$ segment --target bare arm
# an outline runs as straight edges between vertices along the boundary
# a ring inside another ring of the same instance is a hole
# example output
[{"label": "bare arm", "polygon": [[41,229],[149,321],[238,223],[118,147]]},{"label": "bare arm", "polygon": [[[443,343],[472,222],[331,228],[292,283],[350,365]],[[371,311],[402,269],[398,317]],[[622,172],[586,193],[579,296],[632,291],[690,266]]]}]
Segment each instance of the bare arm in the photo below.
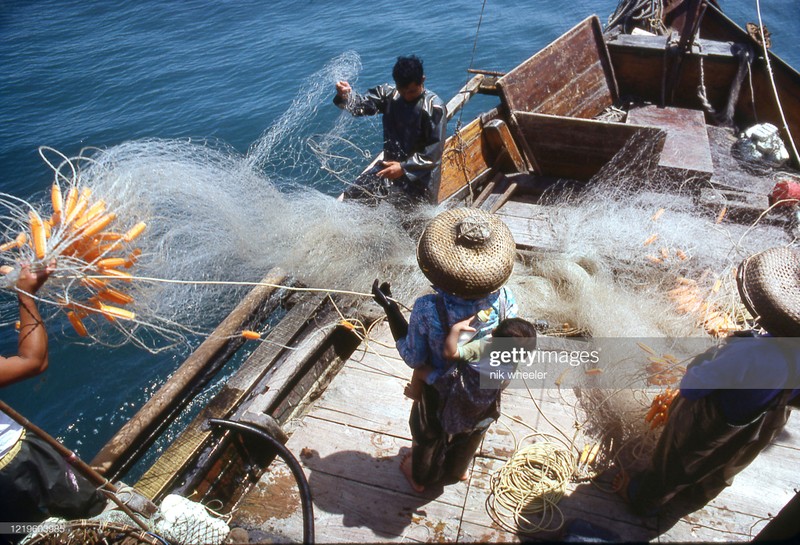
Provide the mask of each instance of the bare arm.
[{"label": "bare arm", "polygon": [[53,269],[53,263],[44,270],[32,272],[28,264],[21,265],[20,276],[16,284],[18,295],[20,321],[18,351],[17,355],[6,358],[0,356],[0,388],[37,375],[45,371],[48,365],[48,343],[46,329],[37,308],[36,301],[32,296],[46,280]]},{"label": "bare arm", "polygon": [[453,325],[445,339],[443,353],[444,358],[449,359],[456,359],[459,357],[458,352],[458,341],[461,331],[473,332],[476,331],[473,327],[469,326],[469,322],[473,319],[470,317]]}]

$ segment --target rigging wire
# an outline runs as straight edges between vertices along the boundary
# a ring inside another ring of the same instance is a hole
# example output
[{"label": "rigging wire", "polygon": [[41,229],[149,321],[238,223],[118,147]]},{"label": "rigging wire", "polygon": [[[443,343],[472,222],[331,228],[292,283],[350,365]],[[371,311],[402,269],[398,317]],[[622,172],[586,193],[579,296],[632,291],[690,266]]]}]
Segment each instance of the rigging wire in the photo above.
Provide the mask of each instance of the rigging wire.
[{"label": "rigging wire", "polygon": [[[474,59],[477,47],[478,38],[487,0],[483,0],[478,23],[476,29],[471,55],[470,61],[467,72],[467,76],[465,79],[465,87],[469,80],[469,69],[473,68]],[[456,133],[460,129],[462,122],[463,108],[459,111],[459,115],[456,127]]]},{"label": "rigging wire", "polygon": [[762,18],[760,6],[760,0],[756,0],[756,7],[759,25],[759,30],[761,34],[761,44],[763,48],[765,61],[769,78],[775,99],[776,105],[782,121],[784,130],[786,131],[791,149],[793,153],[793,159],[796,165],[800,166],[800,156],[799,156],[781,105],[771,66],[767,45],[767,41],[765,37],[765,30],[762,22]]}]

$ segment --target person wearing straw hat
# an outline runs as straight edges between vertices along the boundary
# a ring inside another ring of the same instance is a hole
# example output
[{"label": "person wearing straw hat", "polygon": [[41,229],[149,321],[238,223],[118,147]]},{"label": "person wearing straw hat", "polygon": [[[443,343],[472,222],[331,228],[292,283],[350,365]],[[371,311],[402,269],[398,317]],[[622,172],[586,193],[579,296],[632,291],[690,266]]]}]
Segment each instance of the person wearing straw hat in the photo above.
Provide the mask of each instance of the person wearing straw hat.
[{"label": "person wearing straw hat", "polygon": [[415,491],[421,491],[427,486],[444,482],[454,482],[464,476],[487,427],[500,415],[495,404],[481,415],[471,415],[468,427],[456,417],[455,421],[442,420],[454,361],[444,357],[444,342],[453,325],[481,312],[484,318],[473,337],[480,338],[489,334],[501,320],[517,316],[517,305],[511,290],[505,285],[512,272],[515,255],[515,243],[507,226],[495,216],[480,210],[463,208],[445,211],[431,220],[422,233],[417,248],[417,259],[422,271],[431,282],[435,293],[416,299],[407,324],[396,303],[390,300],[389,285],[373,285],[375,300],[385,309],[399,353],[407,365],[413,369],[430,366],[420,399],[414,401],[409,421],[413,440],[411,454],[403,459],[400,467]]},{"label": "person wearing straw hat", "polygon": [[[350,198],[374,198],[383,196],[387,191],[391,197],[396,188],[399,194],[414,200],[434,197],[430,194],[438,184],[447,125],[446,108],[443,102],[437,95],[426,88],[422,60],[414,55],[398,57],[392,72],[395,85],[385,84],[369,89],[365,95],[355,94],[347,81],[337,81],[334,104],[356,116],[383,114],[383,160],[367,174],[361,176],[343,195]],[[384,180],[389,184],[388,188],[383,187]]]},{"label": "person wearing straw hat", "polygon": [[[105,505],[105,499],[87,479],[76,473],[61,455],[44,440],[33,434],[28,434],[24,428],[0,410],[0,520],[6,522],[29,523],[40,522],[51,516],[78,518],[99,513]],[[45,282],[56,265],[53,261],[48,267],[34,272],[29,264],[21,264],[16,282],[20,317],[18,349],[17,355],[0,358],[0,388],[43,373],[48,368],[48,344],[47,333],[37,307],[34,295]],[[2,267],[0,273],[5,276],[14,272],[10,267]],[[4,540],[0,534],[0,544]]]},{"label": "person wearing straw hat", "polygon": [[742,301],[763,332],[731,337],[719,348],[713,348],[694,358],[681,382],[680,393],[671,406],[667,422],[648,469],[629,478],[621,471],[615,484],[636,514],[647,516],[654,515],[670,500],[679,497],[694,505],[704,505],[731,484],[734,476],[752,462],[783,428],[789,416],[789,405],[798,401],[800,390],[800,251],[779,247],[761,252],[745,259],[737,269],[737,285]]}]

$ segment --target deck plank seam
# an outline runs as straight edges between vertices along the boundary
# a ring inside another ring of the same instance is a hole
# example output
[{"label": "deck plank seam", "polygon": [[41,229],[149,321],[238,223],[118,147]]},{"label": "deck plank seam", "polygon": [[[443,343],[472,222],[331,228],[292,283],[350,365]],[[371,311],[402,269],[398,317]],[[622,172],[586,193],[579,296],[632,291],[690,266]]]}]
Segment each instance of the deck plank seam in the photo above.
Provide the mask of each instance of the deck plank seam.
[{"label": "deck plank seam", "polygon": [[[398,435],[393,433],[376,430],[352,424],[341,422],[315,414],[310,414],[305,417],[310,418],[335,424],[349,428],[382,435],[411,442],[410,431],[408,435]],[[326,410],[342,414],[346,414],[349,416],[359,416],[335,409],[326,408]],[[378,422],[369,420],[376,424],[382,424]],[[364,418],[366,420],[370,419]]]}]

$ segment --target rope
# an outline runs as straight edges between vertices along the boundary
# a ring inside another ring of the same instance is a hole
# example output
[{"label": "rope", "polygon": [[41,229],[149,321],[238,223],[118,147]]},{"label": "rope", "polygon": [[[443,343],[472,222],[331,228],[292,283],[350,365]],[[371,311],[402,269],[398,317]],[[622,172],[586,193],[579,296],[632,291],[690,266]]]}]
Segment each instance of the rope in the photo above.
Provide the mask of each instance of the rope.
[{"label": "rope", "polygon": [[764,38],[765,34],[760,7],[760,0],[756,0],[756,6],[760,31],[762,36],[761,43],[763,48],[766,65],[769,78],[772,88],[776,103],[783,125],[783,127],[786,132],[793,155],[793,159],[796,165],[800,166],[800,158],[786,120],[775,83],[770,61],[769,54],[767,47],[767,40]]},{"label": "rope", "polygon": [[[575,458],[571,450],[554,442],[545,440],[522,447],[513,454],[499,471],[492,475],[490,486],[490,494],[486,501],[486,508],[493,520],[507,531],[525,534],[531,534],[543,531],[556,531],[563,526],[565,519],[564,514],[557,505],[564,495],[575,468]],[[544,438],[557,438],[540,434],[535,434],[529,437],[540,436]]]},{"label": "rope", "polygon": [[[292,291],[298,291],[324,293],[334,293],[372,298],[375,296],[371,293],[359,292],[329,288],[300,287],[262,282],[235,281],[193,280],[177,280],[160,278],[143,276],[131,276],[129,280],[136,280],[160,283],[195,285],[219,285],[242,286],[261,286],[270,287]],[[118,277],[105,275],[90,275],[86,278],[107,279],[118,279]],[[402,302],[390,297],[386,297],[390,300],[395,302],[400,305],[408,311],[412,310]]]},{"label": "rope", "polygon": [[[467,72],[467,76],[465,79],[465,86],[469,79],[469,69],[471,69],[473,65],[475,55],[477,48],[477,43],[480,30],[487,0],[483,0],[480,14],[478,23],[476,29],[471,55],[470,61]],[[459,113],[459,117],[456,125],[460,128],[463,114],[463,107]]]},{"label": "rope", "polygon": [[[545,415],[525,381],[525,385],[529,396],[539,413],[563,438],[539,432],[520,419],[509,415],[502,415],[534,431],[518,443],[514,431],[509,428],[514,439],[515,451],[502,467],[491,476],[490,493],[486,501],[486,509],[491,518],[507,531],[525,534],[532,534],[542,531],[556,531],[564,525],[565,516],[557,504],[562,499],[577,468],[574,442],[580,427],[576,424],[576,435],[571,439]],[[517,445],[531,438],[544,439],[517,449]]]}]

